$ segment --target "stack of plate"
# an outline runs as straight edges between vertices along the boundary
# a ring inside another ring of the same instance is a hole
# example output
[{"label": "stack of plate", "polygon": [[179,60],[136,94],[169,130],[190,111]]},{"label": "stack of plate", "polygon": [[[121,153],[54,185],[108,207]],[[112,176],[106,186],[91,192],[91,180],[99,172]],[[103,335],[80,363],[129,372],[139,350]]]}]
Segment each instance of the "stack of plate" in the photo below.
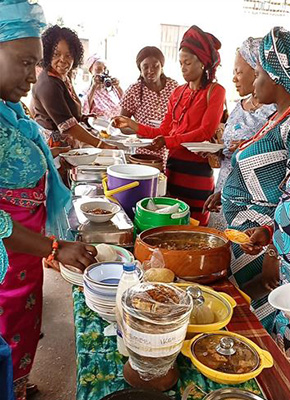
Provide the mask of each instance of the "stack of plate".
[{"label": "stack of plate", "polygon": [[[83,286],[83,275],[81,271],[76,268],[72,266],[60,264],[60,272],[62,276],[65,280],[71,284],[79,286]],[[121,247],[113,245],[109,245],[114,248],[117,254],[117,258],[116,261],[121,262],[132,262],[134,261],[134,257],[132,253],[125,249]]]},{"label": "stack of plate", "polygon": [[83,286],[83,275],[81,271],[74,267],[69,265],[64,265],[60,263],[60,272],[62,276],[65,280],[71,284],[79,286]]},{"label": "stack of plate", "polygon": [[[118,285],[120,279],[123,271],[123,262],[104,262],[90,265],[84,272],[84,293],[87,306],[92,310],[96,312],[105,320],[111,322],[116,321],[115,309],[116,305],[116,297]],[[139,268],[137,268],[140,281],[141,281],[143,273]]]}]

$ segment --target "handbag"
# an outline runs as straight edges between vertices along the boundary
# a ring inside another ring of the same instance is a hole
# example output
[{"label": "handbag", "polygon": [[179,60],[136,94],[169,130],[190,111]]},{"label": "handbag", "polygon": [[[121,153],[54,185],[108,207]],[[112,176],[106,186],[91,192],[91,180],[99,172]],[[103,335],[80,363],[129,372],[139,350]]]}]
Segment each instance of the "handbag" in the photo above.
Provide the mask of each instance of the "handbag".
[{"label": "handbag", "polygon": [[[221,120],[216,130],[214,135],[211,140],[211,142],[216,143],[222,144],[223,142],[223,133],[225,128],[225,124],[228,118],[229,114],[228,112],[226,100],[225,99],[223,113],[221,119]],[[220,168],[221,166],[222,152],[221,150],[217,153],[208,155],[208,161],[211,168]],[[209,104],[210,96],[213,89],[216,84],[215,82],[210,84],[211,85],[208,91],[207,96],[207,105]]]}]

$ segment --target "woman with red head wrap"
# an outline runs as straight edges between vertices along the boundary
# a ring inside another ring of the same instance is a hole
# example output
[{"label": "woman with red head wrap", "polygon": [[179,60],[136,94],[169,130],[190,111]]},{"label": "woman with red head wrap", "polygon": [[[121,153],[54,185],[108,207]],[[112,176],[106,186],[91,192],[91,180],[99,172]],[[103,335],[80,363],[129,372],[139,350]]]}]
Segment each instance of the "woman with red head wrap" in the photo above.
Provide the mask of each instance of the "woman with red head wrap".
[{"label": "woman with red head wrap", "polygon": [[208,141],[213,137],[222,117],[225,98],[225,89],[217,83],[213,85],[216,69],[220,62],[220,58],[218,50],[222,44],[211,34],[204,32],[196,26],[192,26],[185,33],[180,45],[179,59],[182,72],[186,84],[175,89],[170,97],[166,114],[159,128],[155,128],[135,122],[125,117],[118,117],[114,119],[115,126],[122,128],[129,127],[141,136],[154,139],[150,148],[157,151],[165,144],[170,153],[167,164],[168,188],[170,195],[183,200],[190,206],[192,217],[199,220],[202,225],[207,225],[209,213],[202,214],[202,209],[207,196],[213,192],[214,186],[213,172],[207,160],[199,155],[192,153],[182,146],[182,143]]}]

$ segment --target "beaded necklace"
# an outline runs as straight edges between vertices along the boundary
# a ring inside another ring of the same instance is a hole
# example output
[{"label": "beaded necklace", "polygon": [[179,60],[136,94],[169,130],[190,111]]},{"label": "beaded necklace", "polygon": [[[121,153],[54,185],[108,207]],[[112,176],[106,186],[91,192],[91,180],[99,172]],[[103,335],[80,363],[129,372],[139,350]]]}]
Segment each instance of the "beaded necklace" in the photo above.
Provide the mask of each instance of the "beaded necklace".
[{"label": "beaded necklace", "polygon": [[283,120],[286,116],[290,114],[290,107],[288,107],[286,111],[276,120],[274,119],[277,115],[277,111],[269,120],[253,137],[248,140],[241,143],[238,147],[238,148],[241,152],[253,143],[259,140],[265,136],[271,130]]},{"label": "beaded necklace", "polygon": [[185,91],[189,86],[189,84],[187,84],[183,89],[178,99],[173,108],[172,113],[172,119],[175,124],[176,122],[178,126],[191,105],[193,101],[197,95],[200,89],[198,89],[194,91],[192,91],[184,106],[178,119],[176,119],[175,112],[176,114],[176,109],[182,98]]}]

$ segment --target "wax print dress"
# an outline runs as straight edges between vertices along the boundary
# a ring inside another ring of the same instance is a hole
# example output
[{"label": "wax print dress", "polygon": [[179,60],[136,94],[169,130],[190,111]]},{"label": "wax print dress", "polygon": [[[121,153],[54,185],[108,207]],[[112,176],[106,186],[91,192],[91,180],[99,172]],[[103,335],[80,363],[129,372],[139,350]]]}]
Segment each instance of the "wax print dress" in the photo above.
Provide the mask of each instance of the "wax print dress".
[{"label": "wax print dress", "polygon": [[[290,283],[290,187],[288,183],[288,193],[283,195],[275,212],[275,228],[273,238],[273,242],[281,258],[281,267],[280,271],[281,279],[281,284]],[[274,331],[280,348],[285,351],[288,358],[290,359],[290,321],[282,311],[278,313],[278,314],[275,320]]]},{"label": "wax print dress", "polygon": [[[129,86],[129,87],[125,92],[121,100],[121,107],[123,108],[131,114],[137,122],[145,125],[154,126],[151,121],[162,121],[166,113],[169,99],[172,92],[178,87],[178,83],[174,80],[166,76],[166,83],[163,89],[159,92],[152,91],[140,79],[135,83]],[[142,148],[136,149],[136,154],[144,154],[155,155],[161,157],[163,161],[163,167],[165,172],[168,155],[168,149],[164,146],[163,148],[157,151],[153,151]]]},{"label": "wax print dress", "polygon": [[[232,141],[249,140],[254,134],[260,130],[267,121],[268,117],[274,113],[277,108],[273,105],[264,105],[253,111],[247,111],[243,109],[242,101],[238,101],[235,107],[231,113],[227,121],[223,135],[224,144],[223,157],[216,185],[215,192],[221,192],[226,180],[232,170],[231,161],[233,153],[229,151]],[[210,217],[209,226],[223,231],[228,226],[221,209],[220,213],[212,213]]]},{"label": "wax print dress", "polygon": [[[233,169],[226,181],[222,193],[222,204],[225,217],[229,227],[243,231],[250,228],[271,224],[281,193],[278,187],[285,177],[290,145],[290,114],[283,116],[279,123],[274,123],[271,119],[262,131],[235,152],[232,158],[232,165]],[[261,273],[264,253],[253,256],[245,254],[241,249],[239,245],[233,244],[232,249],[231,275],[230,279],[242,288],[245,283]],[[256,315],[268,331],[272,332],[274,323],[275,311],[269,304],[266,297],[251,302]]]}]

